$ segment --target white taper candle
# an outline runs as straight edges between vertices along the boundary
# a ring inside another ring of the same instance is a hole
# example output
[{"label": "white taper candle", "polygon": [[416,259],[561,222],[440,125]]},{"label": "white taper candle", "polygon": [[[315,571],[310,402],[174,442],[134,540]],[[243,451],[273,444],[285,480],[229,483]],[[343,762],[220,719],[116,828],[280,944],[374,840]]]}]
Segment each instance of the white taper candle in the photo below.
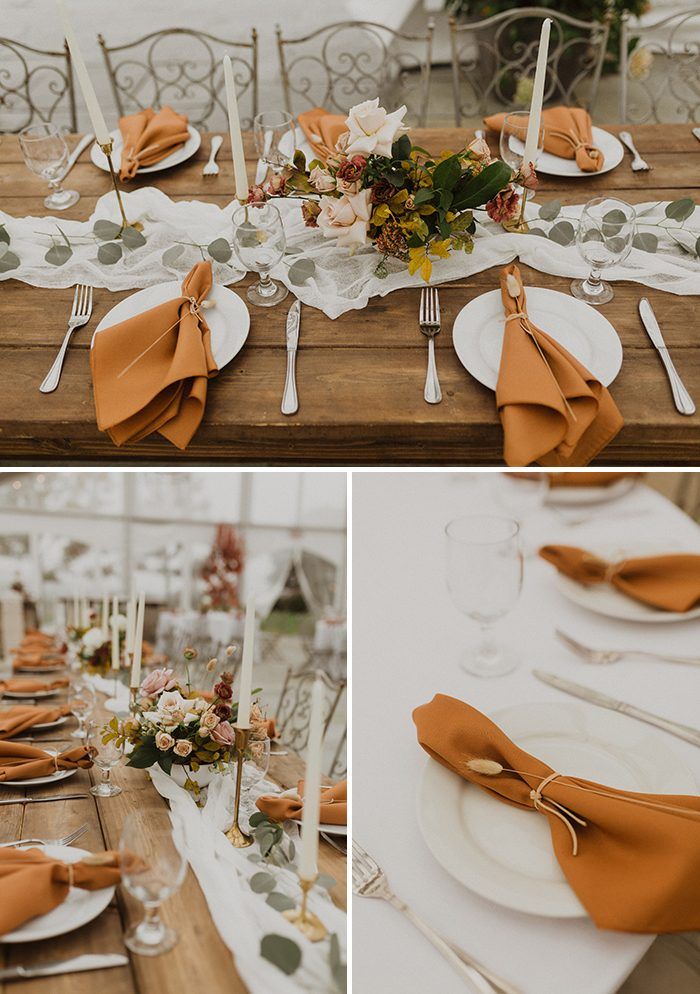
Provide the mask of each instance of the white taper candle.
[{"label": "white taper candle", "polygon": [[101,629],[105,635],[105,640],[109,639],[110,629],[110,625],[109,620],[110,616],[109,611],[109,600],[108,595],[104,594],[102,602],[102,607],[100,623]]},{"label": "white taper candle", "polygon": [[142,643],[143,637],[145,606],[145,594],[143,591],[139,594],[134,631],[133,660],[130,683],[131,688],[138,688],[141,681],[141,677]]},{"label": "white taper candle", "polygon": [[56,0],[58,12],[62,23],[64,35],[70,51],[73,69],[81,88],[94,133],[98,144],[103,145],[108,144],[111,139],[91,80],[87,69],[63,0]]},{"label": "white taper candle", "polygon": [[299,861],[299,876],[305,880],[313,880],[317,874],[318,835],[320,819],[320,793],[323,729],[323,683],[317,678],[312,689],[309,732],[307,749],[301,834],[301,849]]},{"label": "white taper candle", "polygon": [[243,649],[237,719],[236,723],[238,727],[245,728],[250,727],[251,694],[252,686],[252,674],[255,640],[256,608],[255,599],[252,595],[247,601],[246,608]]},{"label": "white taper candle", "polygon": [[119,641],[119,622],[118,618],[119,612],[119,601],[117,597],[113,597],[112,603],[111,624],[111,664],[113,670],[119,670],[120,664]]},{"label": "white taper candle", "polygon": [[531,104],[528,121],[523,159],[523,164],[536,163],[541,125],[541,120],[544,90],[545,86],[550,32],[552,22],[551,18],[545,18],[542,25],[533,88]]},{"label": "white taper candle", "polygon": [[248,195],[248,184],[236,92],[230,56],[225,55],[223,61],[230,135],[231,143],[236,197],[240,203],[246,202]]}]

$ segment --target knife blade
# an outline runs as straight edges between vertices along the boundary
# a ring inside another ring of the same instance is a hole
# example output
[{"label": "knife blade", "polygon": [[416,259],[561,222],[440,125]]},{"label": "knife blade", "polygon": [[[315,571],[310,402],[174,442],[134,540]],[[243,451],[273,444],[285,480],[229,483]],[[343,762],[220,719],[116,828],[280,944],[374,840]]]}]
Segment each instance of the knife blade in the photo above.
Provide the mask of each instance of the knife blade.
[{"label": "knife blade", "polygon": [[128,965],[128,958],[121,954],[86,954],[71,958],[38,965],[28,966],[21,965],[0,969],[0,981],[8,981],[20,979],[36,978],[67,973],[88,971]]},{"label": "knife blade", "polygon": [[533,675],[539,680],[559,690],[598,706],[613,710],[663,730],[692,744],[700,747],[700,730],[681,724],[644,710],[628,703],[612,698],[593,689],[565,679],[549,672],[538,670],[533,670]]},{"label": "knife blade", "polygon": [[0,805],[6,805],[19,804],[48,803],[58,801],[63,801],[75,799],[82,799],[89,798],[90,795],[83,793],[76,793],[74,794],[55,795],[48,797],[27,797],[16,799],[0,799]]},{"label": "knife blade", "polygon": [[700,141],[700,127],[692,128],[692,132],[695,137]]},{"label": "knife blade", "polygon": [[696,409],[695,405],[676,370],[667,348],[659,325],[649,300],[644,296],[639,302],[639,311],[642,322],[664,365],[671,387],[674,401],[676,408],[681,414],[688,415],[694,414]]},{"label": "knife blade", "polygon": [[298,401],[295,377],[295,369],[296,355],[299,337],[301,303],[298,298],[291,306],[287,316],[286,331],[287,365],[285,383],[281,407],[281,412],[286,415],[290,415],[296,413],[298,409]]},{"label": "knife blade", "polygon": [[94,140],[95,135],[90,133],[85,135],[80,141],[69,157],[64,171],[60,177],[59,182],[62,182],[71,170],[82,153]]}]

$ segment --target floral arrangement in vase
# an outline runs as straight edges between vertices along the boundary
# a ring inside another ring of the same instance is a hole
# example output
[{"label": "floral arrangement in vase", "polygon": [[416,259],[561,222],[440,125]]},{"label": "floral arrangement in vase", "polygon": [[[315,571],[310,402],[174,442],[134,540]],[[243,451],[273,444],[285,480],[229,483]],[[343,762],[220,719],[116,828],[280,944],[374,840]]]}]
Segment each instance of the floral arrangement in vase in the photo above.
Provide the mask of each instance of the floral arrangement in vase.
[{"label": "floral arrangement in vase", "polygon": [[[104,676],[113,671],[111,666],[112,650],[111,635],[107,634],[102,628],[94,626],[86,629],[76,628],[71,630],[75,637],[71,639],[75,645],[76,658],[80,663],[82,669],[91,674]],[[117,615],[117,622],[119,626],[119,656],[121,661],[123,657],[123,652],[126,635],[126,618],[122,615]]]}]

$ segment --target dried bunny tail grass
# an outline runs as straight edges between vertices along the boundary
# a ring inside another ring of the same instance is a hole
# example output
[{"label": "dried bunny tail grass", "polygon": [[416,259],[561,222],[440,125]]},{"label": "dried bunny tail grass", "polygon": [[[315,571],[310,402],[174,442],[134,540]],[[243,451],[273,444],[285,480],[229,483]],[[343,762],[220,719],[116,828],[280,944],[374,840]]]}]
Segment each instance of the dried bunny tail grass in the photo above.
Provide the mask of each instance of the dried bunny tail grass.
[{"label": "dried bunny tail grass", "polygon": [[515,299],[519,298],[521,291],[521,285],[515,276],[510,272],[506,277],[506,285],[509,296]]},{"label": "dried bunny tail grass", "polygon": [[498,775],[504,771],[504,767],[496,761],[482,758],[469,759],[466,764],[468,768],[474,772],[490,776]]}]

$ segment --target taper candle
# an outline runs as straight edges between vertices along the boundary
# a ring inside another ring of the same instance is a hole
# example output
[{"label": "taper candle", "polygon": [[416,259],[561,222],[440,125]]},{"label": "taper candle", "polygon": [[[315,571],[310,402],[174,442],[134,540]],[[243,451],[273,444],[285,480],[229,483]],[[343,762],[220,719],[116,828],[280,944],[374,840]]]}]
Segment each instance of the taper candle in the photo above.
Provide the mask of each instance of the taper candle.
[{"label": "taper candle", "polygon": [[223,61],[232,154],[236,197],[240,203],[244,203],[248,196],[248,184],[236,93],[230,56],[225,55]]},{"label": "taper candle", "polygon": [[141,680],[140,676],[141,670],[142,647],[145,607],[145,594],[143,591],[139,594],[134,631],[133,660],[131,673],[130,686],[133,689],[139,687]]},{"label": "taper candle", "polygon": [[250,726],[251,693],[252,685],[252,673],[255,638],[256,607],[255,599],[252,595],[247,601],[244,631],[244,637],[241,670],[241,681],[239,693],[238,711],[236,725],[244,729]]},{"label": "taper candle", "polygon": [[72,603],[72,614],[71,621],[74,628],[77,628],[81,626],[81,622],[79,602],[78,597],[74,595]]},{"label": "taper candle", "polygon": [[105,638],[109,639],[110,628],[109,617],[110,619],[109,608],[109,598],[107,594],[103,595],[101,617],[100,625],[101,629],[105,634]]},{"label": "taper candle", "polygon": [[545,18],[542,25],[538,53],[534,82],[523,156],[523,164],[536,163],[539,139],[544,91],[546,76],[550,30],[552,22],[551,18]]},{"label": "taper candle", "polygon": [[72,66],[81,88],[96,140],[99,145],[107,145],[111,140],[94,88],[87,69],[63,0],[56,0],[58,12],[62,23],[64,35],[70,51]]},{"label": "taper candle", "polygon": [[318,835],[320,819],[320,792],[323,728],[323,684],[317,676],[312,689],[311,700],[311,708],[307,749],[301,834],[301,849],[299,861],[299,876],[305,880],[314,880],[317,874]]},{"label": "taper candle", "polygon": [[119,601],[117,597],[113,597],[112,603],[111,626],[111,664],[113,670],[118,670],[120,666],[119,641]]}]

